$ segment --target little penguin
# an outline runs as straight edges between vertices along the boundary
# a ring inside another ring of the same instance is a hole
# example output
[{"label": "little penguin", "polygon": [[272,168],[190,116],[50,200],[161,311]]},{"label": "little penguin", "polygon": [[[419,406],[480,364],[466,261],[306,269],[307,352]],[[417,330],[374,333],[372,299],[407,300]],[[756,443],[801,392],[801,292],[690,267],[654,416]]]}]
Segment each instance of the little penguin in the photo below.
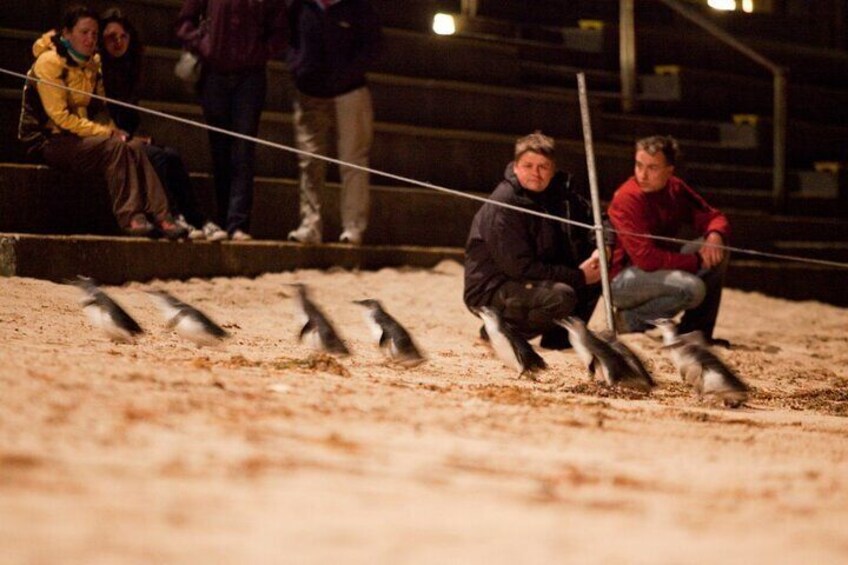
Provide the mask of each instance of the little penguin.
[{"label": "little penguin", "polygon": [[297,289],[296,306],[303,325],[299,334],[299,341],[306,340],[314,349],[328,353],[343,356],[350,355],[349,349],[338,335],[335,329],[321,309],[309,298],[307,286],[303,284],[293,284]]},{"label": "little penguin", "polygon": [[79,275],[76,280],[70,282],[82,290],[84,295],[80,302],[84,312],[93,326],[103,331],[112,341],[126,343],[133,343],[136,337],[144,332],[140,325],[116,302],[99,287],[93,279]]},{"label": "little penguin", "polygon": [[657,385],[645,366],[641,358],[625,343],[619,339],[613,334],[604,334],[603,337],[615,351],[619,353],[636,373],[639,374],[649,389],[653,388]]},{"label": "little penguin", "polygon": [[568,330],[571,343],[579,357],[586,365],[590,379],[594,378],[596,369],[600,369],[605,382],[610,386],[619,386],[649,392],[654,384],[647,371],[643,373],[631,364],[626,355],[620,351],[621,346],[615,346],[596,335],[588,329],[583,321],[576,317],[570,317],[564,320],[557,320],[556,323]]},{"label": "little penguin", "polygon": [[182,337],[191,341],[199,347],[219,345],[222,341],[229,337],[229,333],[196,308],[182,301],[165,291],[159,289],[146,291],[156,305],[167,322],[167,327],[172,328]]},{"label": "little penguin", "polygon": [[543,358],[537,353],[529,343],[507,323],[503,319],[499,312],[491,307],[485,306],[475,310],[482,320],[491,345],[496,355],[503,363],[519,372],[519,376],[539,370],[547,369],[547,365]]},{"label": "little penguin", "polygon": [[378,345],[389,360],[406,367],[413,367],[425,361],[425,357],[419,351],[408,332],[401,324],[385,311],[379,301],[373,299],[355,300],[354,303],[364,306],[367,310],[365,318],[373,336],[378,340]]},{"label": "little penguin", "polygon": [[674,320],[662,319],[653,323],[661,330],[663,337],[663,348],[667,350],[683,381],[694,389],[699,396],[713,397],[722,401],[725,406],[735,408],[741,406],[748,398],[749,388],[747,384],[714,353],[710,350],[701,332],[697,331],[678,335]]}]

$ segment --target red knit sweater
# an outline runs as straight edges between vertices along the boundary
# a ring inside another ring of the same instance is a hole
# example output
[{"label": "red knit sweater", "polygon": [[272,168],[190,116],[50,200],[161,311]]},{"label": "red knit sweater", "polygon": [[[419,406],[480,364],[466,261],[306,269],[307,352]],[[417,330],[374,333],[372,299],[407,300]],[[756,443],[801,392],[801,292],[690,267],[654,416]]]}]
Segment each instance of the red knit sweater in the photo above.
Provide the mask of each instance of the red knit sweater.
[{"label": "red knit sweater", "polygon": [[645,271],[666,269],[683,270],[694,274],[699,268],[698,255],[679,253],[680,244],[644,238],[634,234],[646,234],[669,237],[677,237],[682,225],[691,225],[699,236],[705,236],[711,232],[719,232],[725,243],[729,243],[730,227],[727,218],[719,211],[711,206],[682,180],[672,176],[664,189],[654,192],[645,192],[639,186],[635,178],[631,177],[615,192],[608,212],[611,223],[618,232],[616,246],[613,253],[610,277],[615,277],[624,267],[635,266]]}]

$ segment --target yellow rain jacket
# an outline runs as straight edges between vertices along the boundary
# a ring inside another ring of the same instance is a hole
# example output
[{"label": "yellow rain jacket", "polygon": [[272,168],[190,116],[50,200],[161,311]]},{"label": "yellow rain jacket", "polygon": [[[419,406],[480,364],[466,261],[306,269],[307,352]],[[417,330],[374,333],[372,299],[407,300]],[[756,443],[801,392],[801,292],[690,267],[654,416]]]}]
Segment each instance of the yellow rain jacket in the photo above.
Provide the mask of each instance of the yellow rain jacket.
[{"label": "yellow rain jacket", "polygon": [[[88,61],[80,63],[71,57],[55,36],[55,30],[46,33],[33,44],[33,54],[37,59],[33,66],[31,73],[36,78],[82,91],[103,96],[104,90],[101,72],[100,55],[95,53]],[[68,132],[83,137],[102,135],[111,135],[113,127],[92,121],[89,116],[89,108],[93,99],[88,95],[53,87],[43,82],[39,82],[36,87],[49,123],[40,125],[53,133]],[[99,107],[101,101],[94,100]]]}]

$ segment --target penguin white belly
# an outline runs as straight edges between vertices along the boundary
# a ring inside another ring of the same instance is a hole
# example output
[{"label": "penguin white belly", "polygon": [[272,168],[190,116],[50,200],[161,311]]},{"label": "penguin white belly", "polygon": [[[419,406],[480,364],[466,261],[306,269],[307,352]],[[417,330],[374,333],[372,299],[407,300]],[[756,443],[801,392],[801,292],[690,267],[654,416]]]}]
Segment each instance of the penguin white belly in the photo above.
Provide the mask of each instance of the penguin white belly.
[{"label": "penguin white belly", "polygon": [[609,368],[605,363],[600,363],[601,373],[605,383],[610,386],[617,384],[612,378]]},{"label": "penguin white belly", "polygon": [[508,338],[497,329],[493,330],[487,327],[487,332],[490,338],[490,342],[498,358],[506,365],[514,369],[519,373],[523,372],[524,368],[515,354],[513,347]]},{"label": "penguin white belly", "polygon": [[706,395],[713,394],[717,394],[731,390],[731,387],[727,383],[725,377],[719,372],[708,368],[703,374],[702,393]]},{"label": "penguin white belly", "polygon": [[89,320],[92,325],[105,333],[112,341],[128,343],[133,342],[133,337],[131,333],[118,325],[109,313],[103,308],[97,305],[84,306],[84,311]]},{"label": "penguin white belly", "polygon": [[372,335],[375,339],[379,341],[383,334],[383,329],[374,319],[370,312],[365,314],[365,321]]},{"label": "penguin white belly", "polygon": [[317,328],[312,328],[303,335],[303,340],[308,346],[317,351],[321,351],[324,349],[322,341],[319,333]]},{"label": "penguin white belly", "polygon": [[570,341],[579,359],[588,367],[594,357],[592,353],[574,332],[569,332],[570,336]]},{"label": "penguin white belly", "polygon": [[208,345],[215,345],[221,342],[215,336],[211,334],[203,323],[199,320],[191,316],[184,316],[175,324],[175,330],[180,336],[192,341],[199,346]]}]

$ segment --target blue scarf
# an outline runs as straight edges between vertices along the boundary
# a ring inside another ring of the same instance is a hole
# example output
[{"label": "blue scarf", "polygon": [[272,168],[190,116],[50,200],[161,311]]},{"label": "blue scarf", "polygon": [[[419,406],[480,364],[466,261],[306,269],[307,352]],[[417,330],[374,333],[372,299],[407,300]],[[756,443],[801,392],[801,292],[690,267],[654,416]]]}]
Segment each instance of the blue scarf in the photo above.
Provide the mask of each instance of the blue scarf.
[{"label": "blue scarf", "polygon": [[80,53],[73,48],[69,40],[63,37],[60,37],[60,41],[62,44],[68,51],[71,56],[78,61],[83,62],[87,62],[90,58],[90,56],[86,56]]}]

